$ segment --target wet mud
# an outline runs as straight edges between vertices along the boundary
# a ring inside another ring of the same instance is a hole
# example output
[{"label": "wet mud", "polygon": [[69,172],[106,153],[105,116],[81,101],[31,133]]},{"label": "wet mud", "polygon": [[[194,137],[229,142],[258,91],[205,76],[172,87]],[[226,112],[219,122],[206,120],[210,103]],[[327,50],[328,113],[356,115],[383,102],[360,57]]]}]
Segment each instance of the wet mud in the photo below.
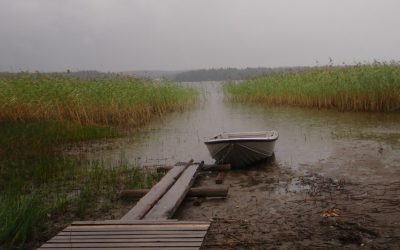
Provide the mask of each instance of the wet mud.
[{"label": "wet mud", "polygon": [[[186,200],[176,215],[177,220],[209,220],[213,222],[205,242],[204,249],[357,249],[361,248],[370,249],[398,249],[400,241],[400,181],[370,184],[353,182],[345,178],[339,179],[323,176],[317,173],[305,175],[299,175],[283,168],[271,165],[247,170],[233,171],[227,174],[224,183],[230,188],[228,197],[224,199],[196,199]],[[215,176],[209,175],[199,177],[196,185],[203,186],[209,186],[214,185]]]}]

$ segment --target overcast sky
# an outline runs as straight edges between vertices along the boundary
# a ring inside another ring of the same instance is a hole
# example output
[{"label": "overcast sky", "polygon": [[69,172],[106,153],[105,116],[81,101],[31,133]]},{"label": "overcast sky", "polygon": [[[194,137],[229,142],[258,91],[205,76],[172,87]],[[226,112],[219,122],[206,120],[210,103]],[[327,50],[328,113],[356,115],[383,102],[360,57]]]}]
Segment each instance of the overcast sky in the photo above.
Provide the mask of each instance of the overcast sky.
[{"label": "overcast sky", "polygon": [[219,67],[266,67],[308,65],[327,64],[330,56],[336,64],[369,61],[376,59],[381,61],[400,60],[400,0],[390,0],[232,0],[96,0],[0,0],[0,71],[13,71],[30,70],[48,71],[83,70],[94,69],[104,71],[143,70],[172,70]]}]

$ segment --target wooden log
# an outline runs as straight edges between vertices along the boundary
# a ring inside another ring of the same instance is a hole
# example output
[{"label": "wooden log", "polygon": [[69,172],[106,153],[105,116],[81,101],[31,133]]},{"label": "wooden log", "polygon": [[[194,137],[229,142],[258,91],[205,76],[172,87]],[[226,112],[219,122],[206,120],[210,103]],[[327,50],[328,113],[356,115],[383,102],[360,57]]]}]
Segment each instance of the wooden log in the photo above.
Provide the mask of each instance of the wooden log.
[{"label": "wooden log", "polygon": [[[226,197],[228,193],[228,188],[226,187],[211,188],[209,187],[200,187],[198,188],[190,188],[190,189],[186,196],[189,197]],[[120,197],[122,199],[137,199],[142,197],[151,189],[137,189],[133,190],[125,190],[121,192]]]},{"label": "wooden log", "polygon": [[[214,164],[208,165],[204,164],[200,169],[202,171],[227,171],[231,170],[231,166],[230,164],[226,164],[220,165]],[[173,166],[159,166],[161,167],[157,167],[157,172],[165,172],[170,170],[175,167]]]},{"label": "wooden log", "polygon": [[193,197],[226,197],[228,193],[229,189],[228,187],[217,187],[213,188],[209,187],[204,187],[200,188],[191,188],[189,191],[188,196]]},{"label": "wooden log", "polygon": [[142,219],[145,215],[161,198],[165,194],[166,194],[171,187],[181,175],[193,162],[191,159],[185,166],[177,166],[170,170],[145,196],[141,198],[135,206],[126,214],[120,220],[137,220]]},{"label": "wooden log", "polygon": [[225,174],[224,172],[219,172],[216,178],[215,183],[218,184],[222,184],[224,180]]},{"label": "wooden log", "polygon": [[159,172],[166,172],[172,169],[173,168],[175,167],[173,166],[160,166],[156,168],[156,171]]},{"label": "wooden log", "polygon": [[179,206],[188,192],[192,185],[195,179],[196,173],[201,166],[199,165],[193,165],[188,167],[185,171],[176,182],[168,191],[157,203],[146,215],[143,219],[150,220],[158,219],[162,220],[171,218],[176,210]]},{"label": "wooden log", "polygon": [[203,171],[227,171],[231,170],[231,165],[229,164],[218,165],[216,164],[213,164],[209,165],[205,165],[200,169]]}]

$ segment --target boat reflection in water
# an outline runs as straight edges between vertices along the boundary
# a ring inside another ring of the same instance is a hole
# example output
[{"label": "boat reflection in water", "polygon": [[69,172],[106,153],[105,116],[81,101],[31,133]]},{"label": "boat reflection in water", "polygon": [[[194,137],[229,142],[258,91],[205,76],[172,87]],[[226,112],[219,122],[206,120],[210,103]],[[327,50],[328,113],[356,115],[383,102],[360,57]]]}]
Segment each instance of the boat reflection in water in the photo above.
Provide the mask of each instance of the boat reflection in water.
[{"label": "boat reflection in water", "polygon": [[231,164],[232,167],[243,167],[248,166],[272,156],[274,152],[275,143],[278,138],[278,132],[274,130],[267,130],[269,131],[250,132],[228,133],[223,133],[207,140],[205,143],[213,159],[215,159],[217,164]]}]

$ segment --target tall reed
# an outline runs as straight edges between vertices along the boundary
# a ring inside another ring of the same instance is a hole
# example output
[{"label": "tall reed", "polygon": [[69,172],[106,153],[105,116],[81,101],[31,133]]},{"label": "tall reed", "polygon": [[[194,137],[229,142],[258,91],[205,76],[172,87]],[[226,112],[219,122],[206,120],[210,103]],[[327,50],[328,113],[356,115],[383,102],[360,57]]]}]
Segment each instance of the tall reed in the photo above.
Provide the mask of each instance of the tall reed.
[{"label": "tall reed", "polygon": [[196,94],[194,90],[167,84],[158,84],[145,80],[122,76],[116,76],[111,78],[84,80],[59,75],[27,74],[21,74],[13,75],[0,79],[0,120],[24,121],[35,120],[70,121],[81,124],[91,125],[95,124],[106,125],[126,125],[135,126],[144,124],[155,116],[159,116],[171,111],[182,109],[196,100]]},{"label": "tall reed", "polygon": [[111,167],[101,163],[83,164],[59,153],[67,143],[73,143],[81,141],[119,136],[118,126],[136,127],[144,124],[155,117],[162,116],[169,112],[185,108],[196,101],[195,90],[167,84],[160,84],[141,79],[120,76],[104,79],[93,79],[85,80],[58,75],[36,74],[21,73],[0,78],[0,235],[0,249],[33,248],[39,246],[41,241],[46,240],[58,230],[73,220],[82,219],[94,219],[98,216],[109,213],[109,209],[115,209],[122,205],[117,199],[118,192],[125,188],[149,188],[162,177],[156,172],[122,164],[116,167]]},{"label": "tall reed", "polygon": [[253,79],[247,80],[238,84],[231,83],[224,86],[225,91],[233,101],[258,103],[266,105],[285,105],[306,107],[333,108],[342,111],[364,111],[383,112],[400,111],[400,65],[396,63],[375,63],[369,64],[340,67],[330,67],[318,68],[296,73],[279,74],[269,75]]}]

